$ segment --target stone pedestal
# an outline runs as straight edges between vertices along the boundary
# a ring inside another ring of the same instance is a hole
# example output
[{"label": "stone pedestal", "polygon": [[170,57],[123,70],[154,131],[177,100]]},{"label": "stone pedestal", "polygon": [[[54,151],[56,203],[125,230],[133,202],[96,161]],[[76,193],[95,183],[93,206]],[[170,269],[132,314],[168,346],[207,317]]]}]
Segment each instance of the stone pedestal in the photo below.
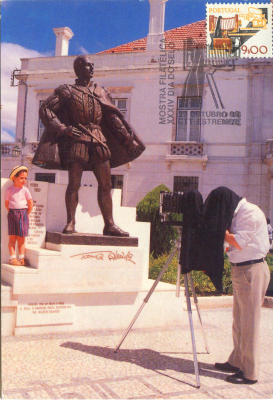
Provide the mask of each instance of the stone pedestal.
[{"label": "stone pedestal", "polygon": [[[138,246],[138,238],[117,238],[108,236],[89,234],[77,234],[67,235],[56,232],[47,232],[46,239],[46,245],[44,249],[27,247],[26,254],[30,267],[14,267],[7,264],[2,264],[2,280],[12,287],[12,295],[17,301],[17,309],[14,332],[17,334],[61,330],[69,326],[71,330],[79,330],[94,327],[94,306],[113,306],[132,305],[147,278],[143,267],[142,252]],[[84,316],[78,318],[81,313],[87,306],[88,323],[83,322]],[[109,324],[103,325],[99,324],[100,328],[109,327]],[[105,318],[109,314],[105,309]]]},{"label": "stone pedestal", "polygon": [[27,248],[26,257],[31,267],[14,267],[7,264],[2,264],[2,279],[13,287],[13,295],[60,293],[136,292],[141,288],[143,280],[147,277],[143,268],[142,253],[138,246],[138,238],[120,238],[116,241],[111,237],[105,237],[101,235],[64,235],[60,233],[47,233],[50,240],[46,242],[46,249]]},{"label": "stone pedestal", "polygon": [[[45,245],[45,249],[28,247],[26,254],[30,263],[30,267],[16,267],[6,264],[2,264],[2,279],[5,283],[2,306],[5,313],[3,323],[3,335],[38,334],[52,332],[110,329],[123,329],[127,327],[132,317],[143,301],[153,282],[147,279],[146,271],[143,267],[142,251],[139,247],[138,238],[116,238],[102,235],[84,234],[65,235],[57,232],[47,232]],[[181,305],[181,300],[175,297],[175,285],[160,283],[135,325],[135,327],[159,327],[177,323],[182,320],[183,311]]]},{"label": "stone pedestal", "polygon": [[[26,257],[30,265],[26,267],[15,267],[7,264],[8,259],[7,242],[8,232],[2,192],[2,288],[2,335],[33,334],[87,330],[112,329],[123,329],[127,327],[132,317],[141,304],[153,282],[148,280],[149,248],[150,224],[137,222],[135,208],[121,206],[121,190],[113,190],[113,206],[115,222],[123,229],[129,231],[131,237],[119,238],[102,235],[103,223],[96,201],[96,189],[84,187],[80,189],[80,200],[76,216],[76,228],[80,233],[69,235],[60,233],[65,223],[65,209],[64,198],[66,186],[51,184],[44,182],[30,182],[29,187],[35,202],[35,211],[32,217],[30,235],[27,240]],[[136,323],[136,327],[166,326],[177,323],[182,317],[181,301],[175,297],[175,285],[160,283],[150,301]],[[3,190],[12,183],[5,179],[1,181]]]},{"label": "stone pedestal", "polygon": [[149,245],[149,224],[136,222],[136,208],[121,207],[121,190],[112,191],[114,217],[117,224],[130,233],[130,237],[119,238],[102,235],[103,221],[96,199],[97,193],[96,188],[82,187],[79,192],[79,204],[76,215],[76,229],[81,233],[66,235],[60,233],[66,221],[65,200],[66,185],[62,185],[30,181],[28,185],[34,200],[34,209],[30,216],[30,226],[29,235],[26,240],[26,258],[30,264],[26,267],[13,267],[7,263],[9,258],[7,244],[8,239],[7,214],[4,205],[4,194],[11,181],[7,179],[1,179],[2,245],[2,253],[1,278],[4,290],[2,308],[3,314],[2,325],[4,334],[12,334],[51,332],[70,329],[75,330],[110,327],[117,322],[108,323],[110,313],[122,306],[132,306],[148,275]]},{"label": "stone pedestal", "polygon": [[[143,259],[137,238],[120,238],[104,237],[100,235],[65,235],[54,232],[47,232],[46,248],[28,248],[26,253],[30,263],[30,267],[16,267],[6,264],[2,264],[2,335],[11,335],[34,334],[89,330],[112,329],[125,329],[142,303],[154,281],[148,279],[142,263]],[[175,286],[160,282],[145,308],[136,322],[135,327],[164,327],[180,323],[185,317],[185,311],[182,307],[183,301],[175,296]]]}]

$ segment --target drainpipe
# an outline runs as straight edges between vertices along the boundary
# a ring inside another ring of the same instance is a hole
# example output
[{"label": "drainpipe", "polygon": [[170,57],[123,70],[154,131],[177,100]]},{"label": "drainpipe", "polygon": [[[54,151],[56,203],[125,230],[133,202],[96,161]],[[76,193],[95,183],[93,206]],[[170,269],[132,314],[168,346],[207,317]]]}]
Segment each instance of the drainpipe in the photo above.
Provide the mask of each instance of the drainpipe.
[{"label": "drainpipe", "polygon": [[28,86],[26,82],[27,81],[21,80],[20,81],[19,85],[21,84],[25,86],[25,92],[24,107],[23,124],[22,144],[22,147],[24,147],[26,142],[25,139],[25,128],[26,116],[27,100],[28,90]]},{"label": "drainpipe", "polygon": [[[26,116],[27,102],[28,90],[28,86],[26,82],[27,78],[27,75],[22,75],[20,74],[21,70],[16,69],[12,72],[11,81],[11,86],[13,87],[21,85],[25,85],[25,94],[24,105],[23,124],[23,129],[21,143],[22,146],[21,151],[21,164],[25,163],[24,162],[24,150],[26,142],[25,137],[25,130]],[[14,82],[14,78],[18,79],[19,83],[16,85]]]}]

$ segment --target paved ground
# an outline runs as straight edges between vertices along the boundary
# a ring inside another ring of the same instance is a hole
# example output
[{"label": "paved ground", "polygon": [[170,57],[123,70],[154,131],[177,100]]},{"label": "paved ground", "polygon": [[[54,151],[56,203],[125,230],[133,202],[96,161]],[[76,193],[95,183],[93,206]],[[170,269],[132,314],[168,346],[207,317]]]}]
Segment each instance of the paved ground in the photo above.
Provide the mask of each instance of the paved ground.
[{"label": "paved ground", "polygon": [[164,329],[132,330],[117,354],[113,350],[120,340],[122,333],[116,331],[82,332],[71,334],[61,334],[19,337],[3,337],[2,342],[2,388],[3,398],[10,399],[93,399],[124,398],[128,399],[171,398],[211,398],[245,399],[256,398],[273,398],[273,365],[272,361],[273,349],[273,309],[263,307],[262,314],[260,379],[256,385],[233,385],[225,381],[226,374],[213,370],[214,361],[225,361],[232,347],[231,330],[232,312],[230,307],[225,309],[202,310],[202,317],[211,353],[206,354],[201,330],[194,311],[195,331],[200,372],[201,389],[197,389],[193,365],[190,331],[187,318],[187,312],[183,312],[183,321],[180,326]]}]

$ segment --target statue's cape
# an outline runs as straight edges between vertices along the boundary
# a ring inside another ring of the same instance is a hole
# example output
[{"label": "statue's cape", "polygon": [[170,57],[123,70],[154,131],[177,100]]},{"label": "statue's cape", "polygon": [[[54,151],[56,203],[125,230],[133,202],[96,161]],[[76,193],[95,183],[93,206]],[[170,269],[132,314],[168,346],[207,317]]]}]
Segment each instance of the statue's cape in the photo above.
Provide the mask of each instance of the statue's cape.
[{"label": "statue's cape", "polygon": [[[144,145],[132,128],[125,119],[123,115],[118,108],[113,105],[110,97],[105,89],[95,84],[94,85],[93,95],[99,102],[101,104],[103,115],[101,126],[102,131],[107,141],[107,144],[111,153],[110,164],[112,168],[125,164],[139,157],[145,149]],[[59,151],[58,144],[62,139],[58,136],[54,130],[46,128],[37,147],[32,163],[42,168],[49,169],[56,169],[60,170],[67,169],[61,162]],[[119,117],[127,131],[132,137],[137,144],[137,146],[128,148],[117,139],[118,136],[107,117],[111,113],[115,113]],[[61,122],[64,122],[64,109],[57,115]]]}]

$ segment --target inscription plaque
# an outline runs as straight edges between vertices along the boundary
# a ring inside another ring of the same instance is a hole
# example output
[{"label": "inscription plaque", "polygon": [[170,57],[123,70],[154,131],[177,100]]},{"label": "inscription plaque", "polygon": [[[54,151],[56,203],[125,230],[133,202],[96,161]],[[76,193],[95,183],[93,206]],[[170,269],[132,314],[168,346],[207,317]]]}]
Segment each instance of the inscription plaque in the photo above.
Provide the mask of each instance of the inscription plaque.
[{"label": "inscription plaque", "polygon": [[26,304],[19,304],[17,308],[17,327],[24,326],[32,326],[64,324],[73,324],[73,317],[74,305],[65,303],[61,301],[51,301],[47,302],[30,302]]},{"label": "inscription plaque", "polygon": [[46,216],[47,200],[48,182],[30,182],[29,186],[33,199],[33,207],[32,211],[29,216],[29,235],[26,239],[26,244],[32,247],[44,247],[45,243],[46,229]]}]

